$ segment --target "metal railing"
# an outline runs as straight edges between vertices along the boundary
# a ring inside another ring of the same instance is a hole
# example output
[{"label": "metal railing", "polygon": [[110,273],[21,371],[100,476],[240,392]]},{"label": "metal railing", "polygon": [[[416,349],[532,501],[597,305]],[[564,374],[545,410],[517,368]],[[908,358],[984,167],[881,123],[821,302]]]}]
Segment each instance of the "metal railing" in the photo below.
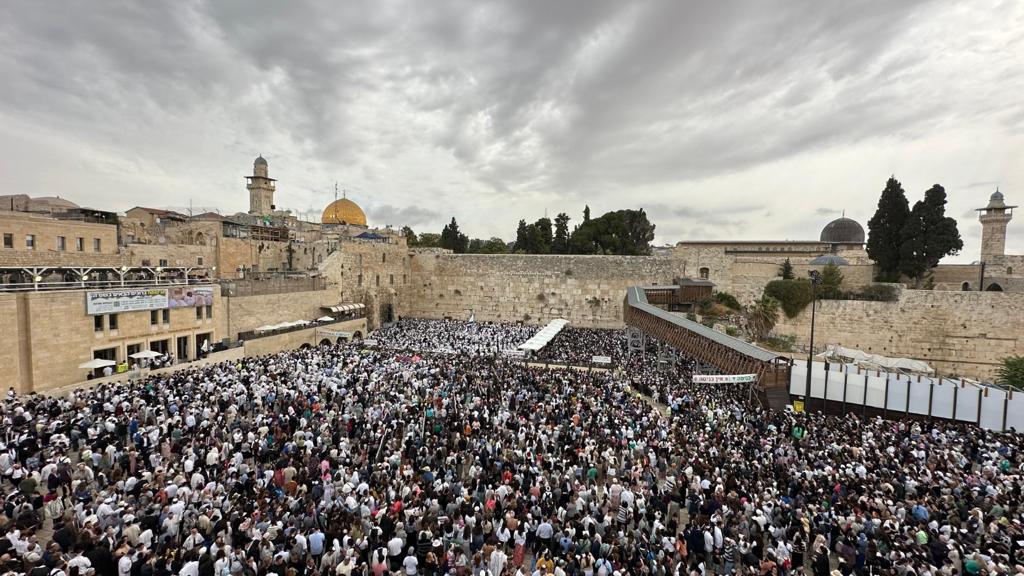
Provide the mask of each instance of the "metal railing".
[{"label": "metal railing", "polygon": [[210,284],[215,282],[206,276],[205,269],[180,267],[124,267],[118,268],[98,267],[0,267],[0,292],[57,291],[92,289],[113,289],[131,287],[146,287],[156,285],[185,285]]}]

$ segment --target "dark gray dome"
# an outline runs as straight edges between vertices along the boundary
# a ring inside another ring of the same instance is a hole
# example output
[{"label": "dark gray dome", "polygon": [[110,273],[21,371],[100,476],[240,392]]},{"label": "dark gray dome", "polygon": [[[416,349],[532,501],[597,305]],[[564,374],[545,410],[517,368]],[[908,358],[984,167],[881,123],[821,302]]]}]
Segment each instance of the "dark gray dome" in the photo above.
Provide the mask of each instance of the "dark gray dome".
[{"label": "dark gray dome", "polygon": [[254,162],[254,165],[262,165],[266,166],[267,165],[267,161],[260,154]]},{"label": "dark gray dome", "polygon": [[857,222],[848,218],[842,217],[828,223],[821,232],[820,241],[825,242],[839,244],[864,244],[866,235],[863,227]]}]

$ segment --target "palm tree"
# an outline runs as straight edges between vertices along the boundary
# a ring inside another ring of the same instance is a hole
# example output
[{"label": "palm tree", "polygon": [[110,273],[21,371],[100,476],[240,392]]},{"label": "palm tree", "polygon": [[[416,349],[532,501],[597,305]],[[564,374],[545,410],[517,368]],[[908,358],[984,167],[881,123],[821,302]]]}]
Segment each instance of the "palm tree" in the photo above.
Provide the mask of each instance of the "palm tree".
[{"label": "palm tree", "polygon": [[763,294],[761,298],[748,307],[746,313],[748,323],[755,340],[762,340],[768,336],[776,324],[779,318],[780,305],[779,301],[767,295]]}]

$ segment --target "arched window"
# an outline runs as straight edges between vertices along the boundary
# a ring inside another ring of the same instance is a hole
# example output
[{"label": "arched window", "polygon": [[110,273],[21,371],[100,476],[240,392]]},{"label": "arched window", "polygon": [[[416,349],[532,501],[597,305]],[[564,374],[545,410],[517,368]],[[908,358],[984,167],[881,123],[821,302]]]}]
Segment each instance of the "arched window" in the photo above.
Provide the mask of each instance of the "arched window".
[{"label": "arched window", "polygon": [[1013,275],[1014,271],[1013,267],[1007,267],[1006,272],[1007,275]]},{"label": "arched window", "polygon": [[998,292],[1002,292],[1003,290],[1001,286],[997,283],[991,283],[986,289],[986,291]]},{"label": "arched window", "polygon": [[963,282],[961,287],[962,291],[970,291],[971,289],[970,282]]},{"label": "arched window", "polygon": [[699,270],[699,274],[701,279],[708,279],[709,277],[710,271],[708,267],[701,267]]}]

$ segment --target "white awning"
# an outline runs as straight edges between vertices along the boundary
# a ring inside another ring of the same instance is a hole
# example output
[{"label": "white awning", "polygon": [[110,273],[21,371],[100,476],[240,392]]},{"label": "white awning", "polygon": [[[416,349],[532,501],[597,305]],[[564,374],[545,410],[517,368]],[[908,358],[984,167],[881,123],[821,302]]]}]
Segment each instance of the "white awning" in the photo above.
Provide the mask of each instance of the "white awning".
[{"label": "white awning", "polygon": [[549,343],[565,326],[569,324],[567,320],[559,318],[552,321],[524,343],[518,346],[518,349],[536,351],[541,349]]},{"label": "white awning", "polygon": [[256,332],[265,332],[288,328],[310,324],[310,322],[306,320],[295,320],[297,321],[279,323],[279,324],[261,326],[255,329]]},{"label": "white awning", "polygon": [[870,369],[930,374],[935,372],[927,363],[909,358],[892,358],[880,355],[867,353],[860,350],[831,345],[823,352],[817,356],[831,360],[843,361],[858,365],[863,368]]},{"label": "white awning", "polygon": [[365,308],[365,304],[359,303],[351,303],[347,304],[339,304],[335,306],[325,307],[321,307],[328,310],[333,313],[339,313],[352,311],[359,310]]}]

